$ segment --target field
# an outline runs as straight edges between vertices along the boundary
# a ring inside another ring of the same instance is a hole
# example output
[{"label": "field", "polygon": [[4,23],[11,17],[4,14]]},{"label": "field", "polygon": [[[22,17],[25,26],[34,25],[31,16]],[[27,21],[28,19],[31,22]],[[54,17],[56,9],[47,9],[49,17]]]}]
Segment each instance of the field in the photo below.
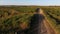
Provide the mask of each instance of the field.
[{"label": "field", "polygon": [[35,12],[36,8],[38,8],[38,7],[44,10],[44,12],[46,16],[50,22],[48,23],[52,24],[52,27],[56,28],[59,33],[60,31],[60,7],[54,6],[55,7],[51,6],[47,7],[49,6],[0,6],[0,33],[3,34],[1,33],[5,34],[3,33],[7,34],[5,33],[9,34],[7,33],[14,34],[14,32],[21,31],[27,29],[29,29],[30,26],[29,25],[31,17],[31,15],[32,17]]},{"label": "field", "polygon": [[[20,31],[29,28],[28,26],[30,25],[28,25],[30,21],[29,21],[31,17],[33,15],[32,13],[33,13],[34,10],[31,7],[0,7],[0,30],[1,32],[0,33],[2,32],[4,34],[4,32],[6,33],[6,32],[8,32],[12,34],[13,32],[15,32],[15,31]],[[17,8],[17,9],[16,8]],[[30,14],[31,13],[31,14]],[[12,32],[12,33],[11,32]]]},{"label": "field", "polygon": [[60,7],[50,7],[46,8],[43,8],[43,9],[45,12],[47,18],[54,29],[56,29],[56,31],[60,34],[59,31],[60,33]]}]

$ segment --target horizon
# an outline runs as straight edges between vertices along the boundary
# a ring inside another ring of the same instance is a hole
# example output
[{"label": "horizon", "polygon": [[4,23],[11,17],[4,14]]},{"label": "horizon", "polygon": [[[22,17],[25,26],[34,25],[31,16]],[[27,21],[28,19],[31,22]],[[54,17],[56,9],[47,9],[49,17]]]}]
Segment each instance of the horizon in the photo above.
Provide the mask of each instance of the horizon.
[{"label": "horizon", "polygon": [[0,5],[1,6],[60,6],[60,5]]},{"label": "horizon", "polygon": [[16,6],[20,5],[18,6],[23,5],[29,6],[30,5],[43,6],[60,6],[60,1],[59,3],[60,0],[0,0],[0,6],[5,5],[18,5]]}]

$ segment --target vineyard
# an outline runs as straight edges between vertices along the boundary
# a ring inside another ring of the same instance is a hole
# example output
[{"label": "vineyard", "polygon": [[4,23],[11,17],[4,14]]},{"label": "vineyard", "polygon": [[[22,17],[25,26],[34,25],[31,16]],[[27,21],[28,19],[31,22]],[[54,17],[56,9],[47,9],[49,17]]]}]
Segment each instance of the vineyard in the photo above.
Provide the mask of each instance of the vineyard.
[{"label": "vineyard", "polygon": [[[43,9],[45,12],[46,16],[50,23],[51,25],[52,23],[52,27],[56,28],[57,31],[60,32],[60,8],[58,7],[54,7],[50,8],[51,7],[47,8],[43,8]],[[59,32],[59,34],[60,34],[60,33]]]},{"label": "vineyard", "polygon": [[[16,32],[24,30],[28,28],[29,28],[29,24],[31,16],[33,16],[33,14],[32,14],[34,10],[32,8],[26,7],[0,7],[0,33],[2,34],[6,34],[11,33],[9,34],[14,34],[14,32]],[[17,9],[16,10],[16,8],[17,8]]]},{"label": "vineyard", "polygon": [[30,20],[33,15],[35,12],[36,8],[40,7],[41,8],[43,9],[45,14],[48,19],[49,21],[50,19],[50,22],[54,27],[55,28],[60,32],[60,8],[58,7],[51,7],[37,6],[0,6],[0,33],[3,34],[14,34],[14,32],[16,32],[24,30],[29,28],[30,26],[29,27]]}]

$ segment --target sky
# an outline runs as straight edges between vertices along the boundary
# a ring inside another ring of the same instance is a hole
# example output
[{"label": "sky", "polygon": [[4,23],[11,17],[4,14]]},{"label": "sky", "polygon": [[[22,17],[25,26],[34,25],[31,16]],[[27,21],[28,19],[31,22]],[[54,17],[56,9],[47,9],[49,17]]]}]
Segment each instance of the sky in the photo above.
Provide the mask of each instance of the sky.
[{"label": "sky", "polygon": [[60,7],[60,0],[0,0],[0,5],[37,5],[44,6],[55,5],[59,5]]}]

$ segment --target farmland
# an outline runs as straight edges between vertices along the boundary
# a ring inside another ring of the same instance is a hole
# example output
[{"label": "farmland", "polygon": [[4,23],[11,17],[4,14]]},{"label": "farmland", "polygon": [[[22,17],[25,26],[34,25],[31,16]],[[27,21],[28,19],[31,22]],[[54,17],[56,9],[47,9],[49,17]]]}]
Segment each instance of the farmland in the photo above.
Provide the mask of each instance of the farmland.
[{"label": "farmland", "polygon": [[[20,7],[20,8],[19,7],[0,7],[0,31],[2,31],[0,33],[2,32],[2,33],[5,32],[5,33],[8,32],[12,34],[11,32],[20,31],[20,30],[23,30],[27,28],[30,28],[28,27],[29,21],[31,17],[33,14],[28,14],[31,13],[31,9],[27,7]],[[33,12],[33,9],[32,12]],[[16,9],[17,8],[17,9]],[[27,8],[27,9],[26,8]],[[28,9],[28,10],[27,9]],[[30,10],[29,9],[30,9]]]},{"label": "farmland", "polygon": [[51,6],[52,7],[44,6],[0,6],[0,33],[4,33],[2,34],[6,33],[9,34],[7,33],[15,34],[13,32],[21,31],[27,29],[29,29],[30,25],[29,27],[30,20],[33,15],[35,12],[36,8],[42,8],[43,9],[46,16],[50,22],[48,23],[52,24],[52,27],[56,28],[58,32],[59,31],[60,33],[60,7],[54,6],[55,7]]},{"label": "farmland", "polygon": [[[54,26],[54,30],[55,29],[59,32],[60,32],[60,7],[51,7],[53,8],[50,7],[48,8],[44,8],[45,13],[47,18],[52,26],[53,28]],[[59,34],[60,34],[60,33],[59,33]]]}]

